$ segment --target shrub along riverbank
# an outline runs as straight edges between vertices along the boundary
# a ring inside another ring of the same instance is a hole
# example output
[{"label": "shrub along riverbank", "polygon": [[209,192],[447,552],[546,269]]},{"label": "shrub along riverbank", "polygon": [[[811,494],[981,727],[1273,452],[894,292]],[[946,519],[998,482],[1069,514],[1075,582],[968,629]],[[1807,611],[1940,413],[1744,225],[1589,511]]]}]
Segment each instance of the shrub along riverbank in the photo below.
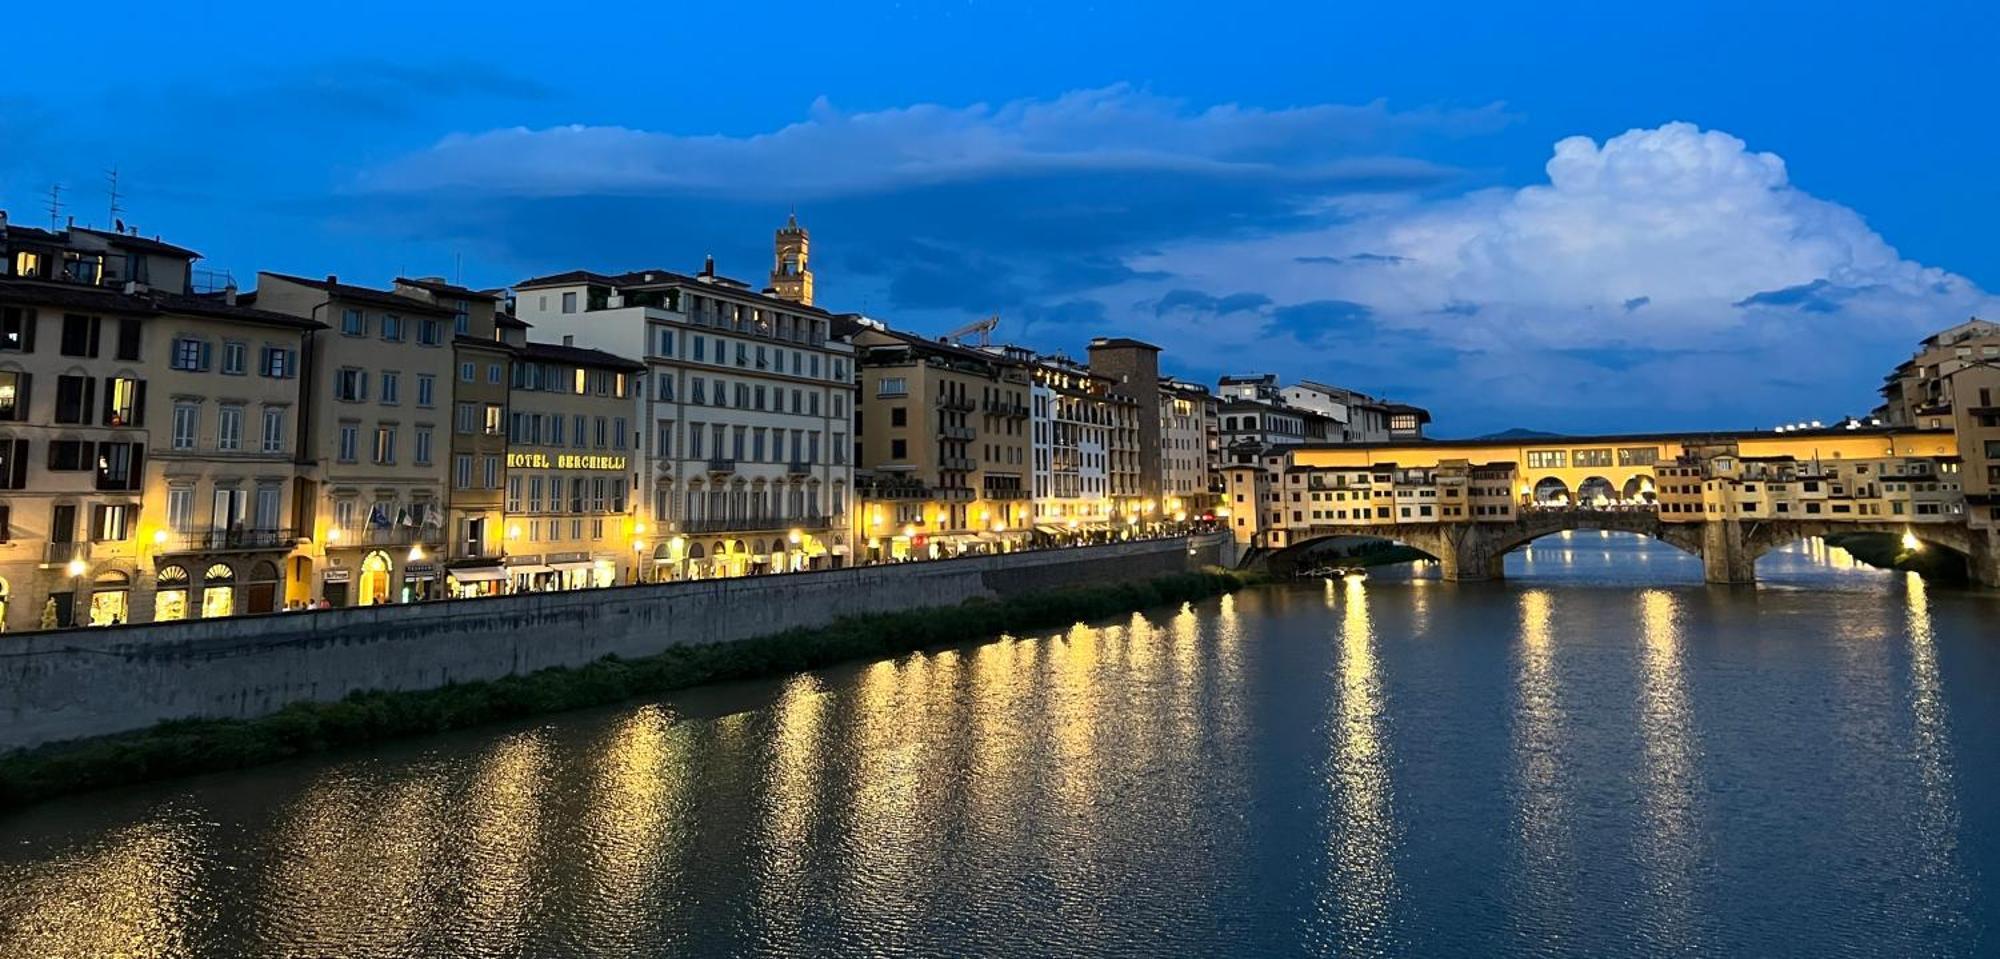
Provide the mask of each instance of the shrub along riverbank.
[{"label": "shrub along riverbank", "polygon": [[1211,570],[1116,586],[1059,590],[1011,598],[840,619],[825,627],[796,630],[733,643],[671,648],[655,656],[628,660],[611,657],[578,668],[561,668],[422,691],[356,693],[334,703],[296,703],[268,716],[244,720],[187,720],[165,723],[140,732],[40,747],[0,757],[0,809],[90,789],[263,764],[309,753],[617,702],[706,683],[762,677],[1027,631],[1040,630],[1219,595],[1249,584],[1244,574]]}]

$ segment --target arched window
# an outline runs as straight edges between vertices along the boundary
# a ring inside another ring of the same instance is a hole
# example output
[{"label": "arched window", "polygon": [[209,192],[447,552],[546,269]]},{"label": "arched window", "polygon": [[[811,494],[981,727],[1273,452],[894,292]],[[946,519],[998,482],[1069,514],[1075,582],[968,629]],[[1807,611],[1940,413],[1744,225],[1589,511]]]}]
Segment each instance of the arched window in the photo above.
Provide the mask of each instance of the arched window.
[{"label": "arched window", "polygon": [[214,563],[203,572],[201,598],[201,617],[205,619],[231,616],[235,611],[235,571],[225,563]]},{"label": "arched window", "polygon": [[190,576],[187,569],[179,565],[170,565],[159,568],[156,575],[155,609],[153,615],[154,622],[162,622],[182,620],[189,617],[189,598]]}]

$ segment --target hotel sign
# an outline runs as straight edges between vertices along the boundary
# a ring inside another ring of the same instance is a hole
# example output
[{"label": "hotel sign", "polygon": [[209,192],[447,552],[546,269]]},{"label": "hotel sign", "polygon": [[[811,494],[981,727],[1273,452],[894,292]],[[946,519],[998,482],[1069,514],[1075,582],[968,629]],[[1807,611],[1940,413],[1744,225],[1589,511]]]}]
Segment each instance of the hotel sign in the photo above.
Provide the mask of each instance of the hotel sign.
[{"label": "hotel sign", "polygon": [[579,454],[564,453],[552,455],[545,453],[523,452],[509,452],[507,456],[507,466],[511,469],[549,469],[622,471],[627,468],[627,457],[623,455]]}]

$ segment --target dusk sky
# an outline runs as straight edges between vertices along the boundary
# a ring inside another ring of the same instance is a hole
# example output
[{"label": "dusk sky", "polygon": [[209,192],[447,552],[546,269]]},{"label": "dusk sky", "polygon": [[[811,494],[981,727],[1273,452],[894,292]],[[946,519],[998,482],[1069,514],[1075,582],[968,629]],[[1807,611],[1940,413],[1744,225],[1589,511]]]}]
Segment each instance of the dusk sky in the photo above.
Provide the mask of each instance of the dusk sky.
[{"label": "dusk sky", "polygon": [[563,268],[695,270],[710,252],[724,273],[763,284],[772,232],[793,206],[813,237],[818,302],[933,334],[997,311],[1003,339],[1079,354],[1091,334],[1131,334],[1163,345],[1171,371],[1212,383],[1216,374],[1264,371],[1320,379],[1430,406],[1445,437],[1517,427],[1574,431],[1751,426],[1867,412],[1881,376],[1925,334],[1977,314],[2000,319],[2000,210],[1991,57],[2000,22],[1992,4],[1663,4],[1646,14],[1608,4],[1268,4],[1007,3],[530,5],[181,3],[119,9],[115,30],[95,14],[9,23],[10,83],[0,90],[0,204],[17,223],[47,225],[47,188],[58,181],[79,224],[107,222],[103,170],[119,167],[128,223],[197,249],[247,286],[259,268],[383,285],[400,272],[495,287]]}]

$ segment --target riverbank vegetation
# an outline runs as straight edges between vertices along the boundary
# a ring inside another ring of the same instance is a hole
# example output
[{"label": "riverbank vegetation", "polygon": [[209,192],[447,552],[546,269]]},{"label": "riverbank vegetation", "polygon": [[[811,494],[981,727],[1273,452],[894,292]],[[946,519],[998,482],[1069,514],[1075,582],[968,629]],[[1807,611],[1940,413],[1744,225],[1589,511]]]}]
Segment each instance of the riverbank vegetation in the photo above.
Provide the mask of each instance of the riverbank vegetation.
[{"label": "riverbank vegetation", "polygon": [[1057,628],[1083,621],[1212,597],[1248,585],[1250,576],[1210,570],[1115,586],[1063,589],[1010,598],[839,619],[826,627],[796,630],[733,643],[678,647],[641,659],[606,658],[577,668],[561,668],[422,691],[358,692],[336,702],[292,704],[268,716],[244,720],[186,720],[164,723],[144,731],[41,747],[0,757],[0,808],[97,788],[259,765],[315,752],[625,701],[706,683],[762,677],[1016,633]]}]

